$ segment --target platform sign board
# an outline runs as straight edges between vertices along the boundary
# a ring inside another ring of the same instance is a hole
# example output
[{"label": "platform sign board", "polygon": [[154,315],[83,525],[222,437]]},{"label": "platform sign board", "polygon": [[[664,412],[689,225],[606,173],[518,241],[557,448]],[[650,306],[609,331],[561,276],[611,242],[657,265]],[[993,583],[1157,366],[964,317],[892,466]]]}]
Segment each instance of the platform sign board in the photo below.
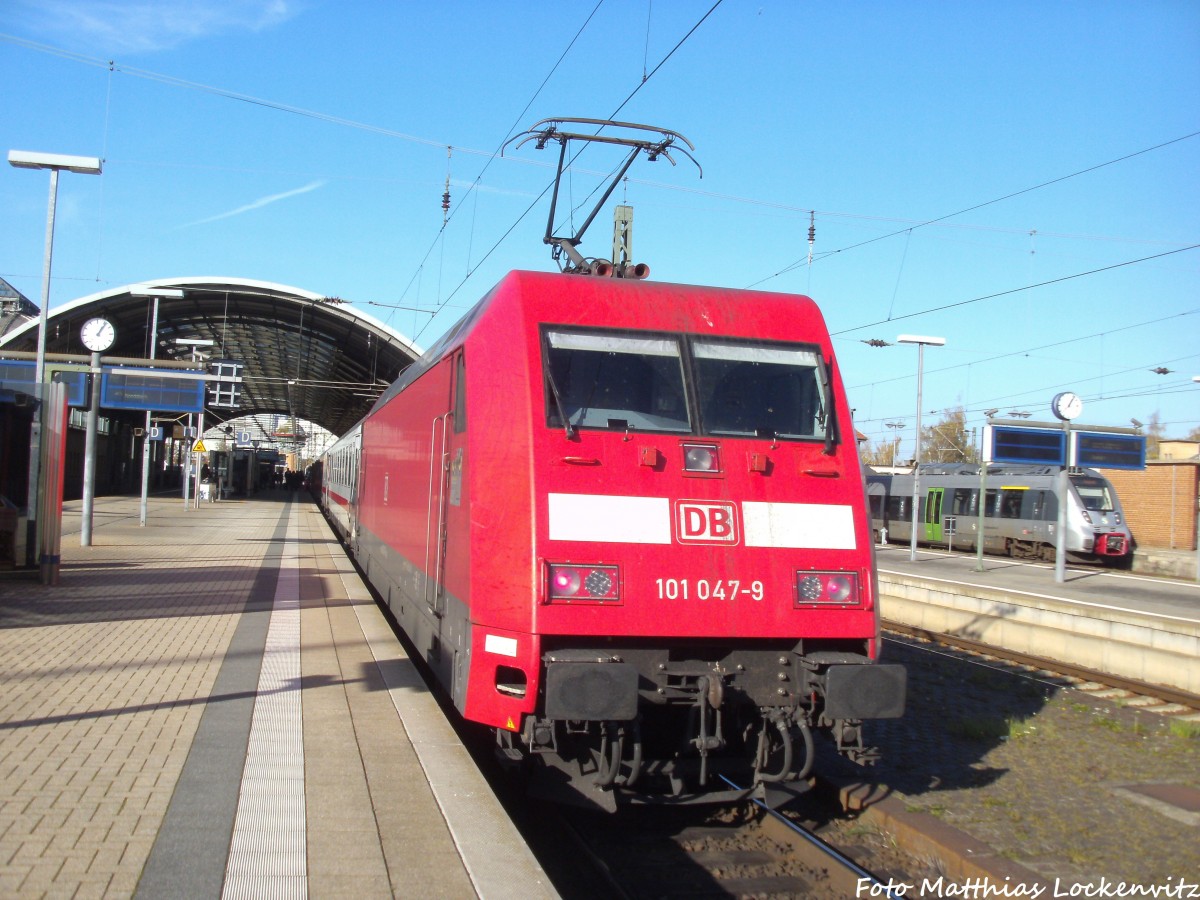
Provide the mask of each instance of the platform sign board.
[{"label": "platform sign board", "polygon": [[1072,464],[1082,467],[1139,470],[1145,469],[1145,451],[1146,443],[1144,435],[1097,432],[1081,430],[1072,432]]},{"label": "platform sign board", "polygon": [[[36,367],[35,361],[19,360],[0,360],[0,402],[17,402],[17,394],[26,395],[32,394]],[[67,397],[68,407],[86,407],[88,403],[88,369],[87,365],[73,366],[46,365],[46,371],[48,380],[65,384],[67,388]]]},{"label": "platform sign board", "polygon": [[988,462],[1037,464],[1063,466],[1067,464],[1067,448],[1066,435],[1059,429],[993,425],[986,425],[984,431],[984,459]]},{"label": "platform sign board", "polygon": [[252,447],[251,434],[248,430],[241,430],[236,433],[235,447],[242,449],[244,449]]},{"label": "platform sign board", "polygon": [[115,369],[106,367],[103,375],[101,393],[101,407],[120,409],[199,413],[204,411],[206,391],[205,379],[173,372],[166,373],[162,370],[125,368]]}]

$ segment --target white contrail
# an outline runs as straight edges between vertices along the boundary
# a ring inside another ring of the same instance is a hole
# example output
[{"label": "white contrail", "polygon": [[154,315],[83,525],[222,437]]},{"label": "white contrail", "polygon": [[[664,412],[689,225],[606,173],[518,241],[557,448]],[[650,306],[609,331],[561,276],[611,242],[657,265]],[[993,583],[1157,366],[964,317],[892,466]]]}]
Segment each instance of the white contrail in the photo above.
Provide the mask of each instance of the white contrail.
[{"label": "white contrail", "polygon": [[322,187],[328,182],[324,180],[318,180],[296,189],[264,197],[229,211],[179,226],[180,227],[188,227],[212,222],[232,217],[295,196],[313,191]]}]

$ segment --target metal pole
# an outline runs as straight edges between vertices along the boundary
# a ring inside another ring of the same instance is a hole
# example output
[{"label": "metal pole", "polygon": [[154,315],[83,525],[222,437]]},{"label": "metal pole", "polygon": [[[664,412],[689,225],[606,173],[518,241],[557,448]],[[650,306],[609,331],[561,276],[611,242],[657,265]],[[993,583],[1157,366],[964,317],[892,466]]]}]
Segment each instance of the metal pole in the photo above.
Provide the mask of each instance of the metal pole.
[{"label": "metal pole", "polygon": [[922,436],[921,429],[923,362],[924,343],[918,343],[917,397],[915,462],[913,478],[912,517],[910,552],[910,561],[915,561],[917,557],[917,535],[920,491],[919,493]]},{"label": "metal pole", "polygon": [[101,388],[101,356],[99,352],[92,352],[90,365],[91,373],[90,399],[86,423],[80,544],[84,548],[92,545],[93,517],[95,490],[95,470],[96,466],[98,414]]},{"label": "metal pole", "polygon": [[1055,562],[1055,581],[1062,584],[1065,580],[1067,513],[1067,505],[1069,498],[1069,486],[1068,467],[1071,461],[1070,434],[1070,420],[1064,419],[1062,425],[1065,441],[1065,449],[1066,457],[1058,479],[1058,506]]},{"label": "metal pole", "polygon": [[46,439],[42,442],[44,483],[41,499],[43,507],[39,520],[42,552],[39,558],[40,580],[42,584],[51,586],[58,585],[61,560],[63,476],[65,459],[67,406],[66,384],[54,383],[46,392],[46,408],[50,414],[43,416]]},{"label": "metal pole", "polygon": [[41,546],[41,535],[37,524],[42,474],[40,465],[42,434],[44,421],[43,410],[48,399],[43,383],[45,379],[45,348],[48,323],[55,215],[59,170],[50,167],[50,183],[44,257],[43,278],[34,381],[39,400],[34,406],[31,428],[31,439],[27,501],[28,530],[27,553],[27,562],[36,566],[40,558]]},{"label": "metal pole", "polygon": [[985,571],[983,560],[984,549],[985,529],[987,467],[987,460],[981,462],[979,496],[977,504],[978,523],[976,552],[977,558],[976,571],[981,572]]},{"label": "metal pole", "polygon": [[[193,508],[198,509],[199,503],[200,485],[204,460],[204,455],[199,455],[194,468],[194,485]],[[198,417],[197,433],[196,442],[203,442],[204,426],[204,412],[199,412]]]},{"label": "metal pole", "polygon": [[1197,496],[1194,499],[1196,503],[1197,509],[1194,535],[1196,547],[1196,581],[1200,583],[1200,491],[1196,491]]},{"label": "metal pole", "polygon": [[[187,444],[184,449],[182,466],[183,474],[183,500],[184,508],[187,509],[190,505],[191,465],[192,454],[191,449],[192,444]],[[193,425],[193,415],[189,412],[187,429],[190,431]],[[184,441],[195,441],[190,436]]]},{"label": "metal pole", "polygon": [[[149,435],[152,424],[151,411],[146,412],[142,459],[142,472],[139,523],[140,527],[145,527],[147,522],[148,508],[148,493],[149,473],[151,458],[151,443]],[[155,296],[153,300],[153,306],[150,351],[150,359],[154,359],[156,355],[159,306],[159,297]]]}]

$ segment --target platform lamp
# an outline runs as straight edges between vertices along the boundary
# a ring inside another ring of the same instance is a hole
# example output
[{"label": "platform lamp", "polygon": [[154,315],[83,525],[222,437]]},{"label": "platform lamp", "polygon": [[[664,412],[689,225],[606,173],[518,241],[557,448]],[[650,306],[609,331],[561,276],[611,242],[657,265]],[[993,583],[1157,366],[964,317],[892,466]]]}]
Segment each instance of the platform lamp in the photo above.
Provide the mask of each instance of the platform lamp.
[{"label": "platform lamp", "polygon": [[946,342],[944,337],[913,335],[898,335],[897,343],[914,344],[918,347],[916,426],[916,437],[911,516],[911,526],[910,561],[916,561],[919,500],[919,488],[922,438],[921,433],[923,365],[923,354],[925,345],[944,346]]},{"label": "platform lamp", "polygon": [[[184,293],[182,289],[156,287],[148,285],[138,285],[131,288],[129,293],[133,297],[153,298],[153,307],[149,345],[149,359],[156,360],[159,310],[160,299],[183,299]],[[139,513],[139,527],[146,527],[148,512],[148,490],[151,444],[149,437],[152,424],[152,411],[147,409],[143,442],[141,491]]]},{"label": "platform lamp", "polygon": [[[45,169],[50,171],[50,183],[44,257],[41,305],[39,317],[34,383],[37,391],[41,392],[45,376],[45,353],[53,246],[54,225],[59,171],[66,171],[81,174],[102,174],[102,161],[98,158],[15,150],[9,150],[8,157],[9,164],[18,168]],[[27,500],[29,530],[32,538],[27,546],[32,549],[32,564],[40,565],[41,537],[37,525],[37,509],[42,486],[42,473],[40,469],[41,437],[43,421],[43,404],[35,402],[33,412]]]}]

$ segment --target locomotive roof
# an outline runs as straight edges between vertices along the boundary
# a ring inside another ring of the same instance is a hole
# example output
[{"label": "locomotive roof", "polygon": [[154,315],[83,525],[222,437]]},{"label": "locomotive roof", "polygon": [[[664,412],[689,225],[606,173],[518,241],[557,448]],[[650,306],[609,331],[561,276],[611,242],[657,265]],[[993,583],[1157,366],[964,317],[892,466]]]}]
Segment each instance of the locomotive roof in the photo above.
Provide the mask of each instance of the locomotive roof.
[{"label": "locomotive roof", "polygon": [[[792,305],[791,312],[799,312],[821,324],[820,334],[825,335],[823,319],[814,301],[803,295],[570,274],[514,270],[503,278],[400,376],[377,400],[372,412],[382,406],[462,344],[493,304],[504,298],[516,297],[525,302],[535,302],[540,310],[556,306],[554,315],[546,319],[557,324],[604,324],[588,315],[591,305],[621,297],[626,307],[632,301],[625,292],[638,294],[638,309],[644,312],[649,330],[691,330],[675,322],[668,324],[652,305],[655,297],[715,298],[732,308],[724,323],[712,321],[707,312],[700,315],[719,334],[735,334],[745,303],[772,303]],[[670,308],[679,309],[676,302]]]}]

